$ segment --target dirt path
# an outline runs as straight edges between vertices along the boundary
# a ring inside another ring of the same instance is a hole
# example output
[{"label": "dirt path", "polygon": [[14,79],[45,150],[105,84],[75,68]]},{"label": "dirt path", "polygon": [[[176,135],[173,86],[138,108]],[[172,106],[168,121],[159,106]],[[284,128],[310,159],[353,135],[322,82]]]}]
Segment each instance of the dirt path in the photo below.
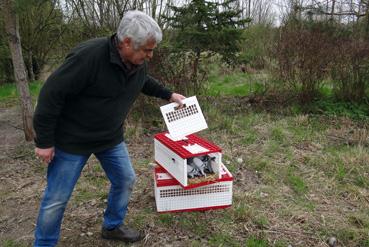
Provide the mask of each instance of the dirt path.
[{"label": "dirt path", "polygon": [[33,232],[35,216],[43,181],[39,176],[35,176],[36,167],[35,162],[30,154],[32,147],[32,143],[25,143],[23,133],[19,125],[20,121],[19,109],[14,108],[0,109],[0,193],[1,197],[0,208],[0,241],[10,244],[13,240],[29,244],[33,237]]}]

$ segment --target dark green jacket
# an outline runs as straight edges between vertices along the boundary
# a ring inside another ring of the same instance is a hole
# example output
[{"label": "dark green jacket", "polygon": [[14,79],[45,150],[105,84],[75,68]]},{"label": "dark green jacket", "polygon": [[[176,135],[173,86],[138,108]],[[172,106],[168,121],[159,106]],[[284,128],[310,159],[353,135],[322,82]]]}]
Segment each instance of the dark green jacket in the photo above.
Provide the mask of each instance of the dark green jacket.
[{"label": "dark green jacket", "polygon": [[114,43],[115,36],[108,38],[100,38],[87,41],[74,48],[66,58],[63,64],[48,78],[40,92],[34,116],[34,127],[36,134],[35,142],[37,147],[41,148],[56,147],[68,152],[78,154],[88,154],[101,151],[110,148],[123,141],[123,123],[131,107],[141,91],[147,95],[158,97],[168,100],[171,96],[171,92],[159,84],[148,75],[146,63],[130,72],[122,62]]}]

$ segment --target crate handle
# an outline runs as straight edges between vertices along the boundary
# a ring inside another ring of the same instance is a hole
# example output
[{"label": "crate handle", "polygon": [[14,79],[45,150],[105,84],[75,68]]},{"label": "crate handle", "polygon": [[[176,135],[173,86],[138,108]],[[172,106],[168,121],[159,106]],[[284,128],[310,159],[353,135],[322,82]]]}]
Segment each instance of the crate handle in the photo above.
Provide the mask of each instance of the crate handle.
[{"label": "crate handle", "polygon": [[182,107],[176,106],[175,105],[174,110],[178,110],[186,107],[186,104],[183,104]]}]

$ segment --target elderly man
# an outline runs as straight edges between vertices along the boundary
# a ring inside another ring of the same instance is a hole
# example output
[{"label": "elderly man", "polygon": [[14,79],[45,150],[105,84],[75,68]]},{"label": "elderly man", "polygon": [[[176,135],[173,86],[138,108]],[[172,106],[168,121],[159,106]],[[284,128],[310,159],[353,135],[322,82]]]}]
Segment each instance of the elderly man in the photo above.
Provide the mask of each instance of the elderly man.
[{"label": "elderly man", "polygon": [[35,140],[36,145],[35,154],[48,165],[47,178],[47,184],[41,204],[35,232],[35,239],[34,246],[55,246],[58,242],[62,220],[65,208],[83,168],[90,155],[95,154],[111,183],[109,196],[102,227],[102,237],[108,239],[115,239],[130,242],[138,241],[143,238],[139,232],[123,224],[130,196],[135,180],[135,176],[123,138],[123,123],[130,108],[140,93],[161,98],[180,104],[184,96],[170,91],[162,86],[148,75],[146,61],[152,58],[154,49],[162,38],[162,33],[156,22],[149,16],[139,11],[129,11],[124,15],[116,34],[108,38],[99,38],[90,40],[81,44],[72,50],[63,63],[47,80],[40,93],[34,116]]}]

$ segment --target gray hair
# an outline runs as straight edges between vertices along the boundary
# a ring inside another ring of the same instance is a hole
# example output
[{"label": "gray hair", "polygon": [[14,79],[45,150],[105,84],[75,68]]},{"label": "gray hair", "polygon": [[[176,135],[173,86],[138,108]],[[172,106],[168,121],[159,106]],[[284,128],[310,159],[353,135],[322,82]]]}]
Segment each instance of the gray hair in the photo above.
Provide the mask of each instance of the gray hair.
[{"label": "gray hair", "polygon": [[148,40],[154,39],[156,43],[160,43],[162,39],[162,32],[159,26],[153,18],[142,12],[137,10],[132,10],[125,13],[119,25],[117,32],[117,36],[119,41],[123,41],[127,37],[132,39],[135,50],[136,49],[145,44]]}]

